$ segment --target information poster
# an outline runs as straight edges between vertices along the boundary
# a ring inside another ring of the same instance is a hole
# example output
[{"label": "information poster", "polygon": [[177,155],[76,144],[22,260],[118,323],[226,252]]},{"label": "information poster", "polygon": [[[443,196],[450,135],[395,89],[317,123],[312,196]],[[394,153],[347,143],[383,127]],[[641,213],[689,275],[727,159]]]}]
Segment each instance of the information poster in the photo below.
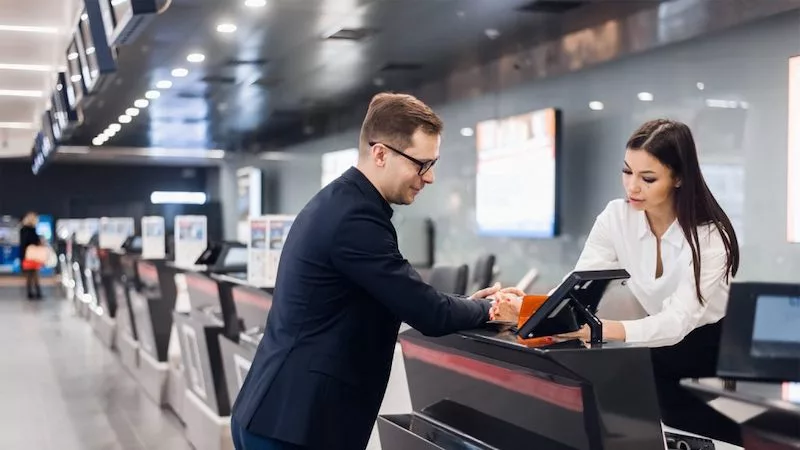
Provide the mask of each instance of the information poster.
[{"label": "information poster", "polygon": [[135,234],[135,226],[133,218],[101,218],[100,220],[98,241],[100,249],[119,250],[127,239]]},{"label": "information poster", "polygon": [[87,218],[80,221],[76,231],[75,242],[80,245],[87,245],[93,236],[99,232],[100,223],[100,219],[94,218]]},{"label": "information poster", "polygon": [[481,122],[477,126],[476,217],[479,233],[483,235],[542,238],[555,236],[556,232],[556,183],[559,112],[554,109],[547,109],[508,118]]},{"label": "information poster", "polygon": [[208,245],[207,226],[207,220],[206,216],[194,215],[181,215],[175,217],[174,238],[174,261],[177,266],[188,267],[194,266],[196,261],[206,249]]},{"label": "information poster", "polygon": [[789,242],[796,243],[800,242],[800,126],[798,126],[800,119],[800,55],[789,59],[788,130],[788,187],[787,197],[788,201],[787,214],[788,221],[787,228],[787,237]]},{"label": "information poster", "polygon": [[281,254],[284,245],[294,220],[296,216],[284,215],[269,215],[250,219],[250,236],[248,243],[248,283],[258,287],[274,287],[276,281]]},{"label": "information poster", "polygon": [[252,217],[259,217],[262,213],[262,175],[260,169],[253,167],[245,167],[237,170],[237,214],[238,218],[237,237],[240,242],[247,242],[249,230],[249,219]]},{"label": "information poster", "polygon": [[166,256],[166,236],[165,221],[163,217],[157,216],[147,216],[142,218],[142,259],[164,259]]},{"label": "information poster", "polygon": [[326,153],[322,155],[322,164],[321,187],[325,187],[340,176],[351,167],[356,165],[358,161],[358,149],[353,148]]}]

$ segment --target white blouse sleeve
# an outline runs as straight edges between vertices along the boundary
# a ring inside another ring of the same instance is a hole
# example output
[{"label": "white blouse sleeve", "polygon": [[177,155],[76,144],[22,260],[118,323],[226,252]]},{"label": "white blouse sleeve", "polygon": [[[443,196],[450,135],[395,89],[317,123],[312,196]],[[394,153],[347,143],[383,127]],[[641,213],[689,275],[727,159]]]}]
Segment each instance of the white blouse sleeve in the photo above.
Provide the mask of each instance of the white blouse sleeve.
[{"label": "white blouse sleeve", "polygon": [[608,270],[620,268],[617,253],[615,249],[613,240],[610,233],[615,228],[613,222],[615,219],[612,209],[614,206],[612,201],[597,217],[584,246],[583,250],[575,267],[574,271],[593,270]]},{"label": "white blouse sleeve", "polygon": [[698,299],[695,288],[694,265],[691,261],[690,266],[675,292],[664,300],[661,312],[638,320],[622,321],[626,335],[626,342],[645,343],[649,346],[667,346],[676,344],[697,327],[710,302],[725,297],[718,292],[722,289],[728,289],[728,283],[725,276],[726,272],[727,254],[716,227],[710,227],[709,233],[700,237],[700,257],[701,261],[700,290],[707,303],[701,304]]}]

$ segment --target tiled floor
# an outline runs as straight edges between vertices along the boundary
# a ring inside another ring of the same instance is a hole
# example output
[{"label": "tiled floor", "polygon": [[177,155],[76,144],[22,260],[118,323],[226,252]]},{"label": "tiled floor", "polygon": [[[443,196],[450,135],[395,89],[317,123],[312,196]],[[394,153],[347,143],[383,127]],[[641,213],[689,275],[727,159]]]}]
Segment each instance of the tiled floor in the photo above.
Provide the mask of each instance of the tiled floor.
[{"label": "tiled floor", "polygon": [[141,392],[136,383],[122,367],[117,357],[101,344],[86,321],[75,318],[68,302],[51,293],[48,300],[37,302],[22,301],[23,293],[20,288],[2,287],[0,291],[0,419],[0,449],[7,450],[182,450],[191,448],[184,437],[182,426],[171,412],[160,409]]}]

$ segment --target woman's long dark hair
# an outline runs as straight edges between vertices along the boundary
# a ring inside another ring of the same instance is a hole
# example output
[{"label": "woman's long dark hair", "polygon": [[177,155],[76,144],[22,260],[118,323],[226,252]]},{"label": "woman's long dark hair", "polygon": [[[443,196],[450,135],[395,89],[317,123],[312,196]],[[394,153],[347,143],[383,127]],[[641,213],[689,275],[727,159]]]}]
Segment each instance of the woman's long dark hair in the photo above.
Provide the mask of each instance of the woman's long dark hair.
[{"label": "woman's long dark hair", "polygon": [[627,144],[627,148],[633,150],[644,150],[653,156],[672,171],[673,176],[680,182],[674,193],[674,202],[677,219],[691,247],[697,298],[702,305],[705,301],[700,290],[701,263],[697,227],[703,225],[715,225],[721,236],[727,254],[726,271],[726,281],[737,273],[739,264],[739,251],[738,242],[731,222],[710,191],[701,172],[696,148],[693,136],[688,126],[680,122],[663,119],[657,119],[646,123],[633,133]]}]

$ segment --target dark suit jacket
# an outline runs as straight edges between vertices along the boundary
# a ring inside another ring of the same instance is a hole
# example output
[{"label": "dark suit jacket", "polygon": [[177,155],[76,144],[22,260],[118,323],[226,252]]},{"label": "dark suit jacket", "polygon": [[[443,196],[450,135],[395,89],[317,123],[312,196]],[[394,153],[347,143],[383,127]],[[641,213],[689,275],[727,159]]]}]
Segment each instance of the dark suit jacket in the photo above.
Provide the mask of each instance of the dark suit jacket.
[{"label": "dark suit jacket", "polygon": [[391,221],[392,209],[366,177],[354,167],[320,191],[296,217],[282,252],[272,306],[257,353],[233,408],[233,414],[239,424],[254,434],[316,449],[335,450],[356,450],[365,448],[385,392],[400,323],[405,322],[427,335],[443,335],[463,329],[475,328],[488,320],[489,302],[439,293],[423,281],[398,250],[396,232]]}]

